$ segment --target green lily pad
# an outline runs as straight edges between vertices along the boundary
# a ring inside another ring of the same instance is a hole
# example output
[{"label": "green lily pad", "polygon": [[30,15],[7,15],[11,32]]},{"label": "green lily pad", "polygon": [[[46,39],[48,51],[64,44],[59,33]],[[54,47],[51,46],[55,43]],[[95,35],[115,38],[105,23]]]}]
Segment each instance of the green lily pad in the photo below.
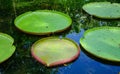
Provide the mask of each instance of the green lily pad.
[{"label": "green lily pad", "polygon": [[0,33],[0,63],[1,63],[6,60],[11,56],[13,55],[11,54],[13,54],[15,50],[15,46],[13,45],[14,39],[10,36],[6,34],[2,33]]},{"label": "green lily pad", "polygon": [[85,49],[85,50],[94,55],[100,58],[105,59],[111,61],[120,62],[120,28],[118,27],[98,27],[100,28],[95,28],[87,30],[84,35],[84,37],[80,39],[81,46],[82,45]]},{"label": "green lily pad", "polygon": [[72,21],[70,17],[68,15],[61,12],[49,10],[38,10],[33,12],[31,11],[32,12],[27,12],[23,14],[22,14],[16,18],[14,22],[16,27],[22,31],[28,33],[38,35],[43,35],[52,33],[56,32],[60,32],[66,29],[71,25]]},{"label": "green lily pad", "polygon": [[74,60],[79,56],[80,50],[79,46],[74,42],[71,40],[67,38],[50,37],[49,37],[41,39],[34,43],[31,49],[31,52],[34,58],[40,62],[48,67],[60,65],[70,62]]},{"label": "green lily pad", "polygon": [[91,15],[95,16],[99,18],[110,19],[116,19],[120,18],[120,4],[118,3],[102,2],[94,2],[86,4],[83,6],[83,10],[84,10]]}]

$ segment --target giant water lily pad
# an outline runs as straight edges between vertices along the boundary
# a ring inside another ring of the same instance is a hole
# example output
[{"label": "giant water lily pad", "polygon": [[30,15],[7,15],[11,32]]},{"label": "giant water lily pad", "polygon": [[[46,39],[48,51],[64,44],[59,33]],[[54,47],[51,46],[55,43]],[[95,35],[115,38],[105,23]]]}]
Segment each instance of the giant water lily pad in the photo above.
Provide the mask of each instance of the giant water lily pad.
[{"label": "giant water lily pad", "polygon": [[85,50],[94,55],[100,58],[112,61],[120,62],[120,28],[118,27],[99,27],[101,28],[96,28],[90,29],[85,32],[84,37],[80,39],[81,46],[82,45],[85,49]]},{"label": "giant water lily pad", "polygon": [[34,58],[40,62],[48,67],[60,65],[67,63],[74,60],[79,56],[80,50],[79,46],[74,42],[72,40],[65,38],[51,37],[47,37],[49,38],[44,38],[39,40],[33,44],[31,51],[32,54]]},{"label": "giant water lily pad", "polygon": [[10,36],[6,34],[2,33],[0,33],[0,63],[1,63],[6,60],[13,54],[15,50],[15,46],[13,45],[14,39]]},{"label": "giant water lily pad", "polygon": [[15,23],[14,21],[16,27],[22,31],[27,33],[39,35],[42,35],[56,32],[60,32],[66,29],[71,25],[72,21],[70,17],[68,15],[61,12],[49,10],[38,10],[33,12],[31,11],[32,12],[27,12],[22,14],[15,19]]},{"label": "giant water lily pad", "polygon": [[83,10],[84,10],[91,15],[101,18],[110,19],[115,19],[120,18],[120,4],[118,3],[102,2],[93,2],[91,3],[86,4],[83,6]]}]

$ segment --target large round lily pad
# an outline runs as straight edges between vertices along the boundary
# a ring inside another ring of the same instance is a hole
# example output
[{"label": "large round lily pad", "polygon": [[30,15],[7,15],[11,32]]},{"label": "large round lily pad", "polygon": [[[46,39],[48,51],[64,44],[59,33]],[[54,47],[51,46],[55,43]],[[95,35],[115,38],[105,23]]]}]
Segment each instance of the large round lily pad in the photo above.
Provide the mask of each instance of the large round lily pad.
[{"label": "large round lily pad", "polygon": [[41,39],[34,43],[32,47],[31,52],[34,58],[40,62],[48,67],[60,65],[67,63],[74,60],[79,56],[80,50],[79,46],[74,42],[72,40],[65,38],[52,37],[49,37]]},{"label": "large round lily pad", "polygon": [[72,21],[70,17],[68,15],[61,12],[49,10],[38,10],[33,12],[31,11],[32,12],[27,12],[22,14],[16,18],[14,22],[16,27],[22,31],[28,33],[38,35],[42,35],[56,32],[60,32],[66,29],[71,25]]},{"label": "large round lily pad", "polygon": [[101,18],[108,19],[116,19],[120,18],[120,4],[118,3],[102,2],[93,2],[91,3],[86,4],[83,6],[83,10],[84,10],[91,15]]},{"label": "large round lily pad", "polygon": [[15,50],[15,46],[13,45],[14,39],[10,36],[6,34],[2,33],[0,33],[0,63],[1,63],[6,60],[13,54]]},{"label": "large round lily pad", "polygon": [[120,28],[118,27],[99,27],[101,28],[96,28],[90,29],[85,32],[84,37],[80,39],[81,46],[82,45],[85,49],[85,50],[94,55],[100,58],[105,59],[111,61],[120,62]]}]

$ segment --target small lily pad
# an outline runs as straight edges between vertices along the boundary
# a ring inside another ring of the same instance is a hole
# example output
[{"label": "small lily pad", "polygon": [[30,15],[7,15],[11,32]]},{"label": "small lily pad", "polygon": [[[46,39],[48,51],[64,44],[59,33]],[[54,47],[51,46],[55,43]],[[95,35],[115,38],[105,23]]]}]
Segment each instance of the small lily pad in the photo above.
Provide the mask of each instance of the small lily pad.
[{"label": "small lily pad", "polygon": [[61,12],[49,10],[36,10],[38,11],[33,11],[32,13],[32,11],[24,13],[17,17],[16,18],[14,22],[16,27],[22,31],[28,33],[38,35],[43,35],[52,33],[56,32],[60,32],[66,29],[71,26],[72,21],[70,17],[68,15]]},{"label": "small lily pad", "polygon": [[95,16],[99,18],[108,19],[116,19],[120,18],[120,4],[118,3],[102,2],[94,2],[90,3],[83,5],[83,10],[84,10],[91,15]]},{"label": "small lily pad", "polygon": [[85,50],[94,55],[100,58],[105,59],[111,61],[120,62],[120,28],[118,27],[98,27],[96,28],[90,29],[86,31],[83,37],[83,38],[80,39],[81,46],[82,45],[85,49]]},{"label": "small lily pad", "polygon": [[79,46],[74,42],[71,40],[67,38],[50,37],[49,37],[41,39],[34,43],[31,49],[31,52],[34,58],[40,62],[48,67],[60,65],[70,62],[74,60],[79,56],[80,50]]},{"label": "small lily pad", "polygon": [[12,56],[12,55],[15,51],[15,46],[13,45],[14,39],[10,36],[6,34],[2,33],[0,33],[0,63],[1,63],[6,60],[11,56]]}]

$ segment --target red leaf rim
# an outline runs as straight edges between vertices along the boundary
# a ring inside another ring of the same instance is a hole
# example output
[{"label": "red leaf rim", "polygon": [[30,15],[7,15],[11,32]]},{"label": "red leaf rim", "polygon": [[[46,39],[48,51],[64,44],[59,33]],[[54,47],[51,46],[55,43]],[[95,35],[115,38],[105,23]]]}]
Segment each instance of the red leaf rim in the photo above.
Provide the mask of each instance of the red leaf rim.
[{"label": "red leaf rim", "polygon": [[[72,57],[68,59],[62,60],[52,63],[48,65],[46,65],[48,64],[41,59],[35,55],[33,51],[34,50],[33,46],[34,48],[34,43],[31,48],[31,53],[34,58],[39,62],[48,67],[51,67],[60,65],[71,62],[78,58],[78,57],[80,54],[80,47],[77,45],[79,44],[77,44],[73,41],[67,38],[63,38],[66,39],[72,42],[77,46],[78,50],[78,52],[76,53],[77,54]],[[53,38],[51,37],[46,37],[49,38]],[[45,39],[47,38],[42,38]]]}]

